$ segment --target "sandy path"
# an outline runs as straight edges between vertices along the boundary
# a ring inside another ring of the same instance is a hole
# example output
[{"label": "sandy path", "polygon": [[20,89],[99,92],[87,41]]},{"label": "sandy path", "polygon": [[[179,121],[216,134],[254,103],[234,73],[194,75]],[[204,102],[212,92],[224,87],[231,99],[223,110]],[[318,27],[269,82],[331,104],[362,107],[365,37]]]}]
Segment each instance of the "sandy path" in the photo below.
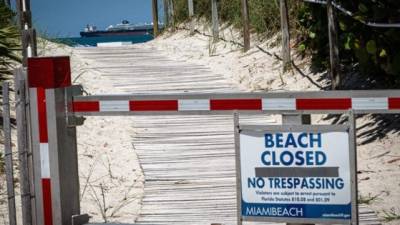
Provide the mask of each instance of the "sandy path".
[{"label": "sandy path", "polygon": [[[175,116],[162,116],[152,117],[145,116],[134,118],[130,123],[134,128],[135,134],[133,138],[134,149],[139,156],[142,168],[145,172],[144,198],[138,222],[144,224],[156,222],[160,224],[208,224],[212,222],[222,222],[226,224],[233,224],[235,209],[235,190],[232,124],[232,116],[188,116],[183,118]],[[80,49],[79,54],[94,64],[104,78],[110,80],[117,92],[139,93],[198,92],[225,92],[234,90],[223,76],[211,72],[207,67],[168,58],[163,51],[157,51],[134,47],[127,49]],[[178,218],[175,213],[182,213]]]},{"label": "sandy path", "polygon": [[[113,122],[112,129],[122,129],[115,125],[124,123],[123,128],[132,128],[133,147],[139,158],[144,174],[144,190],[141,211],[130,210],[130,214],[140,213],[136,222],[143,224],[208,224],[215,222],[226,224],[234,224],[236,211],[233,134],[232,116],[142,116],[133,118],[119,118],[117,123]],[[184,60],[168,55],[168,51],[154,48],[154,42],[146,45],[139,45],[121,48],[105,48],[77,49],[76,52],[88,62],[89,68],[97,70],[101,78],[98,78],[100,83],[106,82],[109,87],[100,91],[104,93],[121,93],[216,92],[239,91],[229,80],[216,70],[212,71],[207,67],[195,61],[188,62]],[[279,120],[275,118],[250,117],[245,120],[277,124]],[[110,216],[109,221],[131,222],[130,218]],[[363,216],[372,216],[369,212]],[[118,138],[118,142],[126,141]],[[113,159],[118,163],[118,157]],[[121,166],[125,161],[119,161]],[[299,85],[307,85],[299,82]],[[121,210],[120,216],[124,215]]]}]

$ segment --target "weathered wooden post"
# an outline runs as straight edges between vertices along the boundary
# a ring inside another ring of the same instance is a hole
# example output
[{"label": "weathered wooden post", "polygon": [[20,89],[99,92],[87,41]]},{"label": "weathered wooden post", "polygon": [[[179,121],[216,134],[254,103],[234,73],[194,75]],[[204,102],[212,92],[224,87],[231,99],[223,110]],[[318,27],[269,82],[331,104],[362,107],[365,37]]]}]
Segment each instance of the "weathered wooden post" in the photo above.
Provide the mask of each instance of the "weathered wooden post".
[{"label": "weathered wooden post", "polygon": [[328,23],[329,35],[330,57],[330,69],[332,84],[332,90],[338,89],[340,87],[341,83],[340,65],[339,52],[338,35],[336,19],[336,12],[331,0],[327,0],[327,5]]},{"label": "weathered wooden post", "polygon": [[32,23],[31,17],[30,6],[30,0],[16,0],[16,7],[19,19],[18,22],[21,30],[27,29],[31,27]]},{"label": "weathered wooden post", "polygon": [[219,40],[219,24],[218,13],[218,9],[217,0],[211,0],[212,8],[211,6],[212,12],[212,26],[213,42],[218,42]]},{"label": "weathered wooden post", "polygon": [[[31,146],[30,114],[29,103],[28,105],[29,92],[26,91],[26,79],[24,70],[22,69],[16,71],[15,81],[17,108],[16,106],[17,122],[19,162],[20,172],[22,211],[22,217],[23,225],[38,225],[41,223],[36,223],[36,216],[37,212],[34,204],[36,196],[32,195],[34,187],[32,180],[34,175],[33,174],[32,161],[33,156]],[[21,33],[22,54],[23,58],[22,63],[25,68],[27,65],[27,59],[31,57],[37,56],[37,48],[36,31],[32,27],[32,18],[30,8],[30,0],[16,0],[16,5],[19,18],[19,22]]]},{"label": "weathered wooden post", "polygon": [[283,72],[286,72],[291,66],[291,60],[290,45],[290,41],[289,22],[288,11],[287,0],[280,0],[280,9],[281,21],[282,41],[282,52],[283,68]]},{"label": "weathered wooden post", "polygon": [[71,106],[69,95],[71,88],[70,62],[68,57],[53,57],[49,58],[28,58],[28,80],[30,96],[32,121],[32,146],[34,158],[35,188],[37,219],[36,224],[45,225],[61,225],[82,224],[86,222],[81,220],[79,224],[72,219],[80,215],[79,194],[79,183],[76,136],[76,127],[67,125],[67,108]]},{"label": "weathered wooden post", "polygon": [[157,37],[158,35],[159,30],[158,25],[158,0],[152,0],[152,6],[153,22],[153,31],[154,37]]},{"label": "weathered wooden post", "polygon": [[[282,117],[282,125],[310,125],[311,123],[311,115],[290,114],[289,114],[283,114]],[[287,225],[312,225],[314,224],[310,224],[292,223],[287,223]]]},{"label": "weathered wooden post", "polygon": [[19,18],[19,23],[21,32],[22,40],[22,47],[23,65],[26,66],[27,64],[27,58],[29,57],[33,57],[37,55],[36,33],[34,29],[32,29],[32,18],[30,8],[30,0],[16,0],[16,4]]},{"label": "weathered wooden post", "polygon": [[35,29],[29,28],[30,29],[26,29],[22,30],[22,44],[23,54],[23,58],[25,62],[24,65],[26,65],[26,62],[27,58],[37,56],[37,46],[36,33]]},{"label": "weathered wooden post", "polygon": [[351,201],[354,203],[351,206],[352,215],[351,221],[352,219],[352,224],[354,224],[358,225],[359,223],[359,217],[358,192],[358,187],[357,158],[357,125],[356,116],[354,110],[355,109],[350,109],[347,114],[350,131],[349,129],[350,140],[354,140],[350,143],[350,149],[353,149],[350,154],[351,165],[353,165],[353,173],[351,173],[351,183],[352,181],[351,189],[352,193],[354,193],[351,197]]},{"label": "weathered wooden post", "polygon": [[188,9],[189,13],[190,25],[190,35],[194,35],[194,28],[195,30],[194,25],[195,27],[194,20],[194,7],[193,0],[188,0]]},{"label": "weathered wooden post", "polygon": [[[303,125],[301,124],[307,125],[311,124],[311,115],[292,114],[283,114],[282,117],[282,124],[285,125]],[[287,223],[287,225],[315,225],[313,224],[295,223]]]},{"label": "weathered wooden post", "polygon": [[169,8],[168,12],[169,16],[170,27],[171,26],[174,31],[175,29],[175,25],[174,10],[174,4],[173,0],[169,0],[169,5],[168,3]]},{"label": "weathered wooden post", "polygon": [[163,0],[164,16],[164,26],[167,27],[170,25],[169,22],[169,0]]},{"label": "weathered wooden post", "polygon": [[247,52],[250,48],[250,42],[249,19],[248,1],[249,0],[242,0],[242,11],[243,29],[244,47],[244,51]]},{"label": "weathered wooden post", "polygon": [[12,148],[11,131],[10,118],[11,120],[10,113],[9,88],[9,82],[4,82],[2,86],[3,104],[3,120],[4,142],[4,153],[6,178],[7,188],[8,205],[9,225],[17,225],[16,218],[16,212],[15,197],[14,184],[13,163]]},{"label": "weathered wooden post", "polygon": [[34,224],[33,222],[36,215],[35,211],[32,206],[32,200],[33,200],[31,192],[32,180],[33,174],[32,168],[30,168],[32,161],[32,155],[29,151],[30,144],[28,120],[27,98],[26,83],[26,78],[24,69],[20,68],[15,71],[15,77],[14,81],[15,89],[16,111],[17,126],[18,144],[19,165],[20,181],[21,203],[22,207],[22,217],[23,225],[29,225]]}]

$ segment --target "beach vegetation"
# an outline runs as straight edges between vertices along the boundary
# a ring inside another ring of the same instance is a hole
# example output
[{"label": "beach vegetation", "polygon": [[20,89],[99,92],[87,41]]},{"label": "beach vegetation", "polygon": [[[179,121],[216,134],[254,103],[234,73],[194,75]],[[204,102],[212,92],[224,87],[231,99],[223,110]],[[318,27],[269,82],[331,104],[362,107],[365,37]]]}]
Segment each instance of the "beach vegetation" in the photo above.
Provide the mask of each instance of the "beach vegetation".
[{"label": "beach vegetation", "polygon": [[[400,24],[400,1],[396,0],[357,0],[351,1],[337,0],[336,3],[353,15],[348,15],[336,9],[341,64],[345,75],[356,71],[371,78],[387,87],[395,88],[400,86],[400,27],[375,27],[366,24],[371,23]],[[287,0],[292,42],[292,46],[300,57],[311,57],[313,68],[318,71],[326,70],[329,65],[329,48],[327,10],[325,5],[308,3],[303,1]],[[259,37],[269,38],[280,33],[280,13],[278,0],[250,0],[249,5],[249,14],[252,33],[257,33]],[[240,29],[242,25],[241,10],[241,0],[219,0],[218,4],[220,20]],[[194,4],[196,17],[211,19],[211,7],[210,0],[196,0]],[[187,0],[174,0],[175,7],[174,18],[177,23],[183,22],[188,20]]]},{"label": "beach vegetation", "polygon": [[21,62],[21,58],[18,52],[20,49],[20,33],[13,20],[15,13],[6,6],[3,1],[0,1],[0,79],[3,80],[7,78],[8,76],[12,74],[13,65],[17,62]]},{"label": "beach vegetation", "polygon": [[385,211],[384,209],[383,214],[384,214],[383,217],[384,218],[385,222],[389,222],[393,221],[400,220],[400,213],[396,212],[395,209],[392,208],[390,211]]},{"label": "beach vegetation", "polygon": [[[337,13],[337,17],[340,59],[342,65],[346,66],[352,70],[356,69],[361,73],[388,87],[398,88],[400,84],[400,28],[390,27],[375,27],[366,25],[366,23],[377,23],[388,24],[395,23],[400,24],[400,2],[396,0],[379,0],[375,1],[363,0],[346,1],[341,0],[337,3],[347,10],[353,13],[353,17],[340,12]],[[312,56],[313,64],[322,69],[326,68],[329,64],[329,53],[327,25],[326,8],[320,5],[310,4],[304,4],[299,15],[298,20],[303,32],[297,37],[299,41],[298,46],[301,54]]]},{"label": "beach vegetation", "polygon": [[[4,1],[0,1],[0,81],[12,78],[11,77],[14,64],[21,61],[20,55],[18,54],[18,50],[20,50],[20,36],[19,31],[14,24],[13,19],[15,15],[13,11],[12,11],[5,5]],[[4,156],[0,151],[0,174],[4,174]]]},{"label": "beach vegetation", "polygon": [[358,200],[358,204],[362,204],[369,205],[374,201],[378,199],[379,195],[371,196],[373,195],[369,194],[367,195],[369,196],[359,195]]},{"label": "beach vegetation", "polygon": [[[253,0],[249,2],[249,17],[252,30],[255,33],[261,33],[270,37],[280,31],[280,17],[279,2],[277,1]],[[241,0],[218,0],[219,17],[222,21],[231,25],[239,29],[242,25],[241,8]],[[210,0],[201,0],[197,1],[194,1],[195,15],[199,18],[206,18],[211,21],[211,7]],[[175,7],[174,18],[178,23],[186,21],[188,19],[187,0],[174,0]],[[298,18],[299,8],[304,4],[294,0],[289,0],[290,4],[289,11],[290,17],[294,18]],[[293,33],[298,31],[297,22],[296,20],[290,20]]]}]

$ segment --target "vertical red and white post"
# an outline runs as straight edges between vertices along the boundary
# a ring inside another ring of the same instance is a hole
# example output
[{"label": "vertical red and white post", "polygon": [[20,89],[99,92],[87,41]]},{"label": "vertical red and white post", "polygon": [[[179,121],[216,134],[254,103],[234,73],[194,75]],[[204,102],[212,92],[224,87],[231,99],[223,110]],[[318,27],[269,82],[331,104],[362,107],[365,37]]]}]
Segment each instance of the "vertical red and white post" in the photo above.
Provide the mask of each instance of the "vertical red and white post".
[{"label": "vertical red and white post", "polygon": [[28,82],[30,97],[30,103],[31,117],[33,164],[35,195],[35,204],[37,219],[36,224],[51,225],[68,225],[72,224],[72,216],[80,214],[79,197],[79,184],[76,137],[76,128],[68,126],[66,119],[67,117],[67,108],[69,103],[67,98],[68,90],[71,86],[71,77],[70,62],[68,57],[48,57],[44,58],[28,58]]}]

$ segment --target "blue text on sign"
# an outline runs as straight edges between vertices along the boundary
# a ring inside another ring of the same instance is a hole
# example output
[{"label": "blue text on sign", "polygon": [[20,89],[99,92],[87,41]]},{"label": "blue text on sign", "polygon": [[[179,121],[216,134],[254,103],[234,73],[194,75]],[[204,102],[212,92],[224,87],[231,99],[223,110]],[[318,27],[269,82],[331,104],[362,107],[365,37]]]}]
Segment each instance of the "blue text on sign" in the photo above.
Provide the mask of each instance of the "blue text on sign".
[{"label": "blue text on sign", "polygon": [[321,135],[321,133],[300,133],[295,139],[295,136],[291,133],[288,134],[286,138],[285,137],[282,133],[276,133],[274,134],[268,133],[266,134],[265,135],[265,147],[268,148],[286,148],[290,147],[295,148],[301,147],[299,148],[312,148],[316,147],[321,148],[322,144]]}]

